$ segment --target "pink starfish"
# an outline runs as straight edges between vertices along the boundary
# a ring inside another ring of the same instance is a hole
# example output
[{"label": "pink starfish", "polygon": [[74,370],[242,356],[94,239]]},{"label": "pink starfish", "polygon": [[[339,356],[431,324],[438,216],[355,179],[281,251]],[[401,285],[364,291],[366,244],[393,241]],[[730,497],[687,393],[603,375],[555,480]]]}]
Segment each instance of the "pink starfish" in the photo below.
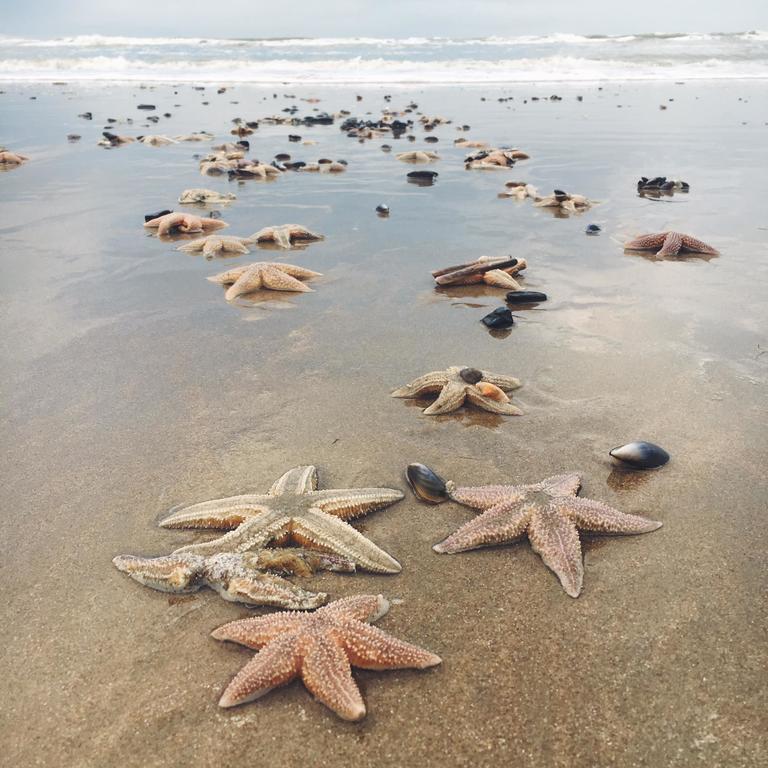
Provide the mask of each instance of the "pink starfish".
[{"label": "pink starfish", "polygon": [[718,251],[705,243],[689,235],[671,231],[645,235],[634,239],[625,244],[625,250],[658,250],[655,255],[662,257],[667,256],[675,256],[682,252],[699,253],[713,255],[718,255]]}]

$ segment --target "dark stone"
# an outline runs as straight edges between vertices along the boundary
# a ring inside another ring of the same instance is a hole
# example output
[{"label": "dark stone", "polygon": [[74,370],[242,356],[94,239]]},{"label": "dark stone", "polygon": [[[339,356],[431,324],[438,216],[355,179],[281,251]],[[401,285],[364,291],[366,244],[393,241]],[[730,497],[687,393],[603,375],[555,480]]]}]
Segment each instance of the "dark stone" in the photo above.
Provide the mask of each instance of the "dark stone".
[{"label": "dark stone", "polygon": [[137,104],[137,109],[142,110],[155,110],[156,106],[152,104],[139,104],[138,106]]},{"label": "dark stone", "polygon": [[506,301],[511,304],[516,304],[535,303],[542,302],[547,300],[547,295],[541,292],[531,291],[511,291],[506,294]]},{"label": "dark stone", "polygon": [[300,142],[302,138],[300,135],[289,135],[288,138],[289,142]]},{"label": "dark stone", "polygon": [[434,180],[439,174],[433,171],[426,171],[421,170],[417,171],[408,172],[407,177],[411,179],[424,180]]},{"label": "dark stone", "polygon": [[434,143],[438,142],[438,138],[434,136],[429,136],[424,138],[425,142],[430,143]]},{"label": "dark stone", "polygon": [[144,215],[144,219],[145,223],[153,219],[169,214],[174,211],[166,209],[157,212],[146,214]]},{"label": "dark stone", "polygon": [[511,311],[506,307],[499,307],[484,317],[481,320],[488,328],[497,329],[509,328],[515,323]]},{"label": "dark stone", "polygon": [[377,205],[375,210],[380,216],[385,217],[389,216],[390,211],[389,207],[385,203]]}]

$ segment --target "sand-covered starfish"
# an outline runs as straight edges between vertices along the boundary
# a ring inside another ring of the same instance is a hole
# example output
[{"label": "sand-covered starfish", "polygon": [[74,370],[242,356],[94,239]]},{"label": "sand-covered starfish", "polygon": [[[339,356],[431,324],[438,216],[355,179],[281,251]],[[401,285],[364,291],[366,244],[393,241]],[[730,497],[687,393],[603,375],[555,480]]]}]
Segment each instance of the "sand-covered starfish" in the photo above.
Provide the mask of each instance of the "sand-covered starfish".
[{"label": "sand-covered starfish", "polygon": [[145,222],[143,227],[157,229],[158,237],[175,232],[184,233],[192,233],[216,231],[229,225],[219,219],[204,218],[188,213],[172,212]]},{"label": "sand-covered starfish", "polygon": [[216,256],[228,254],[245,254],[250,252],[245,244],[250,242],[248,239],[231,236],[209,235],[209,236],[188,242],[178,247],[177,250],[189,253],[201,253],[207,258],[212,258]]},{"label": "sand-covered starfish", "polygon": [[284,612],[231,622],[216,629],[212,634],[215,639],[238,643],[259,652],[231,681],[218,702],[221,707],[230,707],[260,698],[271,690],[299,677],[312,695],[342,718],[351,721],[361,720],[366,714],[365,703],[351,673],[351,667],[376,670],[412,668],[423,669],[442,663],[439,657],[419,647],[393,637],[370,624],[384,615],[389,610],[389,603],[380,595],[358,595],[337,600],[311,614]]},{"label": "sand-covered starfish", "polygon": [[215,191],[202,188],[184,189],[179,198],[179,202],[183,204],[192,204],[196,203],[203,204],[227,204],[236,199],[236,195],[232,193],[222,193]]},{"label": "sand-covered starfish", "polygon": [[211,541],[182,547],[174,553],[189,552],[205,555],[221,552],[242,552],[265,546],[269,543],[282,544],[290,540],[300,545],[325,550],[353,561],[360,567],[373,572],[394,573],[402,570],[398,562],[349,525],[346,521],[391,504],[403,498],[401,491],[385,488],[369,488],[317,490],[317,472],[315,466],[300,466],[288,471],[275,482],[267,494],[247,494],[200,503],[176,511],[159,524],[165,528],[235,529],[227,534]]},{"label": "sand-covered starfish", "polygon": [[561,190],[554,190],[553,194],[543,197],[536,197],[534,204],[535,207],[541,207],[554,208],[566,213],[575,213],[587,210],[593,205],[593,201],[591,201],[583,195],[571,194],[565,192]]},{"label": "sand-covered starfish", "polygon": [[655,255],[661,257],[689,253],[698,253],[712,255],[720,254],[716,249],[689,235],[671,231],[666,231],[660,233],[644,235],[630,241],[624,245],[624,250],[649,250],[656,251]]},{"label": "sand-covered starfish", "polygon": [[232,269],[208,278],[209,281],[230,286],[224,295],[227,300],[232,300],[241,295],[250,293],[262,289],[293,292],[312,292],[311,288],[300,280],[321,276],[321,274],[295,265],[270,262],[256,262],[251,264]]},{"label": "sand-covered starfish", "polygon": [[396,157],[399,161],[411,163],[427,163],[435,161],[439,159],[439,155],[435,152],[423,150],[416,150],[397,154]]},{"label": "sand-covered starfish", "polygon": [[265,570],[302,575],[310,575],[320,569],[348,572],[356,570],[353,562],[335,555],[297,548],[275,550],[265,549],[242,553],[220,553],[208,557],[187,552],[149,558],[127,555],[122,555],[113,559],[113,565],[141,584],[160,591],[174,593],[191,593],[207,586],[218,592],[225,600],[253,605],[261,605],[300,610],[315,608],[327,602],[327,594],[309,592],[276,575],[264,573]]},{"label": "sand-covered starfish", "polygon": [[511,543],[527,535],[534,550],[557,576],[568,595],[578,597],[582,589],[584,571],[578,529],[599,534],[641,534],[659,529],[662,524],[639,516],[623,513],[599,501],[576,497],[582,481],[580,474],[575,472],[550,477],[531,485],[498,485],[471,487],[458,487],[449,481],[446,486],[450,499],[483,512],[433,548],[437,553],[455,553],[482,547]]},{"label": "sand-covered starfish", "polygon": [[286,224],[282,225],[265,227],[252,235],[247,239],[253,243],[273,243],[283,248],[289,249],[293,243],[299,243],[316,241],[325,239],[323,235],[315,233],[300,225],[296,224]]},{"label": "sand-covered starfish", "polygon": [[438,415],[454,411],[464,404],[465,400],[482,409],[494,413],[506,415],[522,415],[522,411],[512,404],[507,393],[520,387],[521,383],[518,379],[472,368],[453,366],[446,370],[431,372],[392,392],[392,397],[401,398],[415,398],[439,392],[437,399],[422,412],[426,415]]},{"label": "sand-covered starfish", "polygon": [[22,164],[28,160],[29,158],[23,155],[7,150],[0,150],[0,166],[17,166]]}]

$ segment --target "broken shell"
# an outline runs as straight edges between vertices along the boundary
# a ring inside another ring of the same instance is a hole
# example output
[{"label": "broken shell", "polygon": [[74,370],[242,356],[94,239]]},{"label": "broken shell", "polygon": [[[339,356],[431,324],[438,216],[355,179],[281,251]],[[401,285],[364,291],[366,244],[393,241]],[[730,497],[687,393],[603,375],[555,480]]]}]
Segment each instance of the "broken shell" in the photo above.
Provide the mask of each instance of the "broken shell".
[{"label": "broken shell", "polygon": [[655,444],[643,441],[636,441],[614,448],[608,454],[620,462],[634,468],[643,469],[650,469],[659,467],[669,462],[670,456],[663,448]]},{"label": "broken shell", "polygon": [[479,382],[476,386],[482,395],[498,402],[509,402],[509,398],[504,391],[497,386],[488,382]]},{"label": "broken shell", "polygon": [[463,380],[469,384],[476,384],[481,380],[483,376],[482,371],[474,368],[463,368],[459,373],[459,375]]},{"label": "broken shell", "polygon": [[405,475],[409,485],[414,493],[421,500],[433,504],[438,504],[448,500],[448,494],[445,481],[426,465],[418,463],[413,463],[408,465]]}]

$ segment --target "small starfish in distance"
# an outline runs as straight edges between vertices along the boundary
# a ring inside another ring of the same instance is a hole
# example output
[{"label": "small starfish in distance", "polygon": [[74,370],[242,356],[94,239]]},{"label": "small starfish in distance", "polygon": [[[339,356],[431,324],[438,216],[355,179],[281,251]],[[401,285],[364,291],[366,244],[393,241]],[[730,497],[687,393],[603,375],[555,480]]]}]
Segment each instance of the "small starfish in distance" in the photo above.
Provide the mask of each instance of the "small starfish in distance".
[{"label": "small starfish in distance", "polygon": [[249,253],[246,243],[251,242],[246,239],[232,236],[225,236],[212,235],[183,244],[176,249],[188,253],[202,253],[207,259],[226,254],[244,254]]},{"label": "small starfish in distance", "polygon": [[459,366],[453,366],[444,371],[437,371],[426,374],[416,379],[407,385],[392,392],[392,397],[401,398],[415,398],[430,394],[439,393],[435,402],[422,412],[426,415],[437,415],[455,411],[467,400],[474,405],[492,413],[507,415],[522,415],[522,411],[510,403],[507,393],[522,386],[519,380],[511,377]]},{"label": "small starfish in distance", "polygon": [[317,490],[317,472],[315,466],[300,466],[288,471],[275,482],[267,494],[248,494],[204,502],[175,511],[159,524],[164,528],[225,529],[231,532],[211,541],[180,547],[173,554],[186,552],[207,555],[223,552],[243,552],[272,543],[279,545],[291,541],[303,546],[324,550],[353,561],[356,565],[369,571],[383,573],[398,573],[402,568],[397,561],[349,525],[346,521],[391,504],[403,498],[401,491],[385,488],[364,488]]},{"label": "small starfish in distance", "polygon": [[227,300],[232,300],[241,295],[250,293],[260,289],[295,292],[309,292],[313,290],[300,280],[322,275],[320,273],[290,264],[263,262],[256,262],[251,264],[235,268],[208,278],[209,281],[230,286],[224,295]]},{"label": "small starfish in distance", "polygon": [[247,240],[253,243],[273,243],[282,248],[289,249],[294,242],[308,242],[322,240],[324,236],[313,232],[300,225],[294,224],[285,224],[285,225],[266,227],[253,234]]},{"label": "small starfish in distance", "polygon": [[651,250],[656,251],[655,255],[661,257],[689,253],[696,253],[712,255],[720,255],[717,250],[703,242],[689,235],[671,231],[666,231],[660,233],[644,235],[630,241],[624,245],[624,250]]},{"label": "small starfish in distance", "polygon": [[580,474],[575,472],[550,477],[531,485],[498,485],[471,487],[458,487],[450,481],[445,484],[449,497],[458,503],[483,511],[479,516],[465,524],[442,542],[432,547],[436,552],[453,554],[483,547],[511,543],[527,535],[534,550],[557,576],[568,595],[578,598],[583,585],[583,565],[578,529],[600,534],[639,534],[653,531],[661,527],[661,523],[621,512],[599,501],[576,497],[582,481]]},{"label": "small starfish in distance", "polygon": [[144,223],[144,228],[157,229],[158,236],[163,236],[174,232],[191,233],[214,231],[228,226],[228,224],[218,219],[204,218],[188,213],[173,212],[150,220]]},{"label": "small starfish in distance", "polygon": [[215,639],[233,642],[260,651],[232,680],[220,698],[219,707],[230,707],[254,700],[300,676],[309,692],[343,719],[353,721],[361,720],[366,714],[366,707],[351,671],[351,667],[375,670],[414,668],[423,669],[442,663],[439,657],[419,647],[393,637],[370,624],[388,612],[389,604],[381,595],[358,595],[337,600],[311,614],[284,612],[230,622],[211,632]]}]

